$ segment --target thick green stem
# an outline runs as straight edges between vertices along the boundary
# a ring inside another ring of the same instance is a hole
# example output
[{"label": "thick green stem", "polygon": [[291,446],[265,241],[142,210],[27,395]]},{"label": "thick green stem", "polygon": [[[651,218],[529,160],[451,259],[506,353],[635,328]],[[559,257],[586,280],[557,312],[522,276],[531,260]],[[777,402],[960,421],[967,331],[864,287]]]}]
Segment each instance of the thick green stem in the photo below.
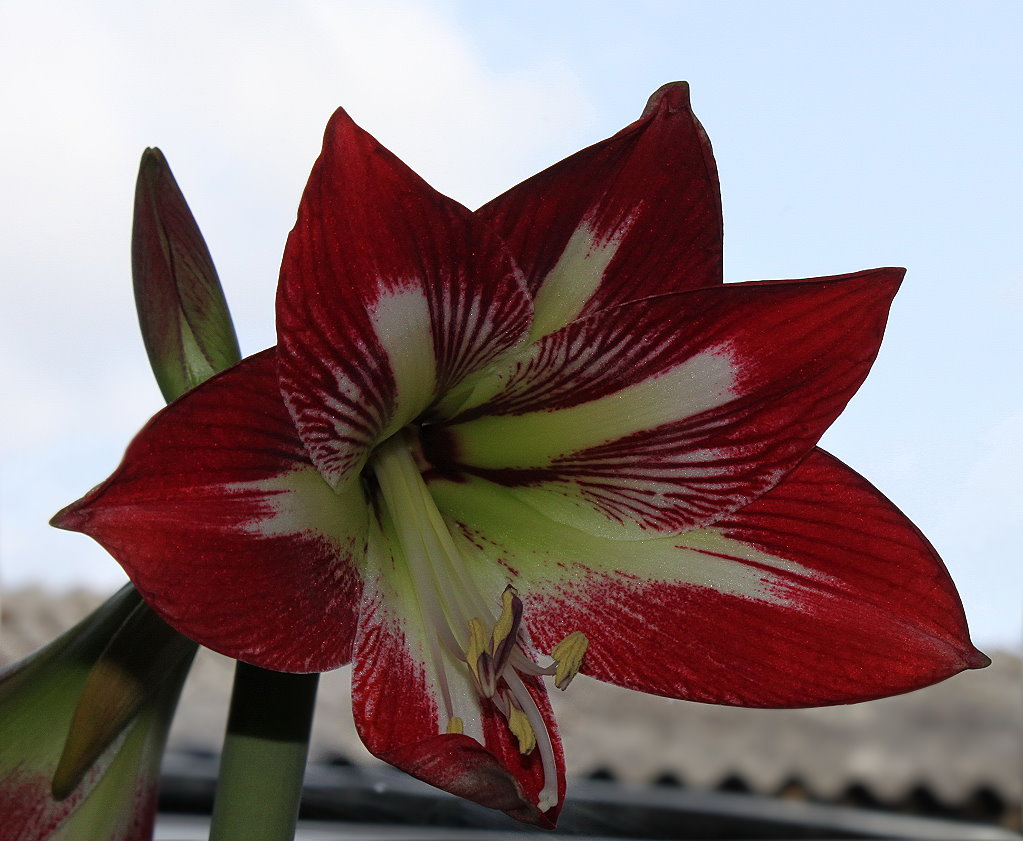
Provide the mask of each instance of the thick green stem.
[{"label": "thick green stem", "polygon": [[318,675],[301,675],[272,672],[239,662],[236,668],[231,706],[222,757],[209,841],[292,841],[298,816],[318,679]]}]

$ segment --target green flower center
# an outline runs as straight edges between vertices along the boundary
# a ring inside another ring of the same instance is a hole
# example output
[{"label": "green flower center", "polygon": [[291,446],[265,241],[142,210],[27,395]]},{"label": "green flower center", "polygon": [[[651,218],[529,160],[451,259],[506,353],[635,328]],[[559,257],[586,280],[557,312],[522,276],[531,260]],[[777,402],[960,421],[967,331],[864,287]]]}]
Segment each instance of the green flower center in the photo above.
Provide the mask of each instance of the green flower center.
[{"label": "green flower center", "polygon": [[438,733],[465,733],[483,741],[478,713],[474,728],[469,728],[457,702],[458,689],[447,676],[445,664],[453,658],[464,665],[468,685],[472,687],[477,711],[490,702],[501,713],[523,754],[539,751],[545,780],[537,805],[544,811],[557,802],[557,776],[553,744],[542,715],[521,676],[554,675],[557,687],[564,689],[581,666],[587,638],[577,630],[551,652],[556,662],[542,668],[526,654],[522,620],[523,604],[509,584],[498,599],[485,595],[480,584],[492,585],[493,577],[483,583],[472,571],[479,568],[479,558],[467,558],[460,549],[422,476],[416,430],[408,427],[379,445],[369,464],[378,485],[381,523],[404,565],[426,633],[425,647],[439,688]]}]

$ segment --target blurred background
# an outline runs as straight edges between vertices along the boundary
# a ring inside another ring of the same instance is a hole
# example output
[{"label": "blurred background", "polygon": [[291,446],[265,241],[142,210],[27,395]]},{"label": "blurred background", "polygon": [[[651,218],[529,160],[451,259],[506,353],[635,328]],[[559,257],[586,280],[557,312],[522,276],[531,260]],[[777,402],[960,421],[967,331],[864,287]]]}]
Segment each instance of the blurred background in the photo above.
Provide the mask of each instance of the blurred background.
[{"label": "blurred background", "polygon": [[[0,1],[0,101],[5,124],[0,136],[0,265],[4,296],[0,324],[2,486],[0,490],[0,582],[10,606],[33,603],[25,594],[110,593],[125,579],[118,566],[87,538],[47,528],[48,517],[110,474],[134,432],[162,405],[137,332],[130,282],[129,243],[135,171],[142,148],[156,144],[165,152],[214,255],[246,354],[274,343],[273,300],[281,251],[328,116],[339,105],[441,191],[473,208],[546,166],[617,131],[638,116],[649,94],[669,79],[689,80],[695,109],[714,143],[724,194],[726,281],[808,277],[892,264],[909,268],[875,370],[822,443],[890,496],[937,545],[960,589],[976,642],[990,653],[1018,651],[1021,637],[1023,421],[1021,380],[1023,297],[1019,243],[1023,181],[1020,162],[1023,8],[1019,2],[655,2],[651,0],[475,3],[468,0],[144,3],[91,0]],[[1007,656],[1004,689],[989,690],[1002,705],[1018,687],[1018,662]]]}]

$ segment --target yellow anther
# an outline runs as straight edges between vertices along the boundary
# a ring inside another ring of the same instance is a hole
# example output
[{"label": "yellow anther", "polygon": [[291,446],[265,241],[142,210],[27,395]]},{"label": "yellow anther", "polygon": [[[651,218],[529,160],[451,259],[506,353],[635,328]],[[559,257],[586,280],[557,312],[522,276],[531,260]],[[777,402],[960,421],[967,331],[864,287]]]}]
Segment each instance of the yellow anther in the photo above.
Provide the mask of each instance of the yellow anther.
[{"label": "yellow anther", "polygon": [[523,711],[512,704],[508,718],[508,726],[512,733],[517,738],[520,753],[524,755],[528,754],[536,747],[536,737],[532,727],[529,722],[528,717]]},{"label": "yellow anther", "polygon": [[588,638],[580,631],[573,631],[553,648],[551,655],[557,663],[554,677],[557,688],[564,690],[579,671],[588,645]]},{"label": "yellow anther", "polygon": [[466,646],[466,663],[478,682],[480,678],[478,664],[480,657],[487,649],[487,636],[485,627],[479,618],[473,618],[468,621],[469,640]]},{"label": "yellow anther", "polygon": [[495,653],[498,647],[515,629],[516,622],[513,608],[516,594],[515,589],[509,585],[502,594],[502,611],[493,629],[491,653]]},{"label": "yellow anther", "polygon": [[458,717],[453,717],[448,720],[446,731],[447,734],[463,734],[464,731],[462,718]]}]

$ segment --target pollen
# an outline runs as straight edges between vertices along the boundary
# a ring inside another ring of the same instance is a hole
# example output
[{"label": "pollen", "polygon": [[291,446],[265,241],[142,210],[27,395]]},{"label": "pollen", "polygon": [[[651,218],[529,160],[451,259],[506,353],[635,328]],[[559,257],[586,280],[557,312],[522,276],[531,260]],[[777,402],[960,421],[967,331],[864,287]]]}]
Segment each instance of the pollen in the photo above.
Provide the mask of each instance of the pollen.
[{"label": "pollen", "polygon": [[556,664],[554,676],[554,681],[557,688],[565,690],[579,671],[588,646],[588,638],[579,630],[572,632],[554,647],[551,654]]},{"label": "pollen", "polygon": [[498,683],[517,645],[522,613],[522,604],[513,588],[509,585],[502,594],[502,610],[488,636],[486,626],[480,618],[474,617],[468,620],[468,641],[465,647],[465,660],[480,692],[485,698],[493,698],[498,688]]},{"label": "pollen", "polygon": [[456,716],[449,719],[446,728],[446,734],[455,734],[460,735],[464,733],[463,720],[459,717]]},{"label": "pollen", "polygon": [[517,597],[515,589],[509,584],[502,593],[502,611],[495,625],[492,636],[492,645],[495,651],[516,631],[521,617],[522,606]]},{"label": "pollen", "polygon": [[481,662],[487,653],[487,634],[483,622],[478,618],[474,617],[468,621],[469,639],[465,650],[466,662],[478,685],[482,685],[483,680],[480,670]]},{"label": "pollen", "polygon": [[517,739],[520,753],[527,756],[536,746],[536,736],[526,713],[513,704],[509,712],[508,721],[508,728]]}]

